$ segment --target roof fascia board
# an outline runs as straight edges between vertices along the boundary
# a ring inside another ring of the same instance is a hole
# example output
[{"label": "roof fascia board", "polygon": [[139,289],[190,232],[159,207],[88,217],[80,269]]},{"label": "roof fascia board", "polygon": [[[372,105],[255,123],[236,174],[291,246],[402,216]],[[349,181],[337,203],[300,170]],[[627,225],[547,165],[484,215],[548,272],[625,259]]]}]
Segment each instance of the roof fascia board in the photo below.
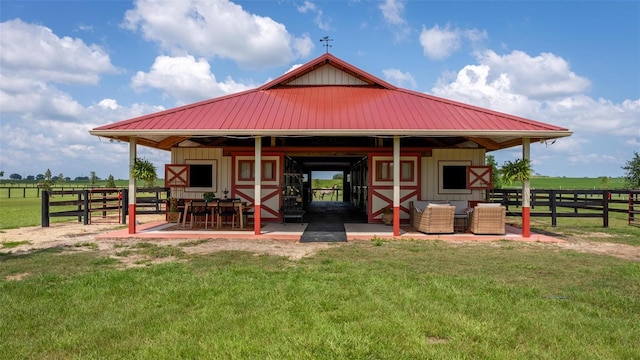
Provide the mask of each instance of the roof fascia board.
[{"label": "roof fascia board", "polygon": [[402,130],[398,129],[386,130],[374,129],[366,130],[344,129],[306,129],[304,130],[289,129],[285,130],[263,130],[258,132],[255,130],[204,130],[200,131],[186,130],[90,130],[91,135],[107,137],[125,137],[164,136],[187,136],[191,137],[226,136],[294,136],[298,137],[315,136],[392,136],[397,135],[415,137],[425,136],[440,137],[456,136],[463,137],[490,137],[494,136],[507,137],[536,138],[544,139],[570,136],[572,132],[563,130],[553,131],[548,130],[540,131],[477,131],[461,130],[457,131],[449,130]]}]

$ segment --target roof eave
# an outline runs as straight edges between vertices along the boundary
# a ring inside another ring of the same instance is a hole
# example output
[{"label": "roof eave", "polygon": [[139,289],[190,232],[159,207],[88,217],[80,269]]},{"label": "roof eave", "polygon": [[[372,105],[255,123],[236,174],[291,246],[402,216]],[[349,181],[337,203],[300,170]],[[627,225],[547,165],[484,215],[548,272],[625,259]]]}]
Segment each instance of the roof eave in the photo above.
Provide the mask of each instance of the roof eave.
[{"label": "roof eave", "polygon": [[191,130],[94,130],[89,131],[91,135],[103,137],[116,138],[155,136],[189,136],[193,137],[204,136],[392,136],[396,135],[403,136],[430,136],[434,137],[463,136],[486,137],[501,136],[527,138],[540,138],[549,139],[565,137],[572,135],[572,131],[564,130],[522,131],[495,130],[491,131],[479,130],[435,130],[369,129],[365,130],[357,129],[309,129],[299,130],[293,129],[271,130],[201,130],[197,131]]}]

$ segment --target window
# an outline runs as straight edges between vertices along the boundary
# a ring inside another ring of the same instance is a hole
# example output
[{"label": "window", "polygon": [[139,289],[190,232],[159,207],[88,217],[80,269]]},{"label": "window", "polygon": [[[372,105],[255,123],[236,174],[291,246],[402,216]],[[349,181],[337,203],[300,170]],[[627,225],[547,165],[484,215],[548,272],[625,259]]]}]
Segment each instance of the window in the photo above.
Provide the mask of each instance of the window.
[{"label": "window", "polygon": [[390,161],[377,161],[376,164],[376,180],[379,181],[392,181],[393,179],[393,171],[392,164],[394,164]]},{"label": "window", "polygon": [[253,180],[254,178],[254,161],[244,160],[239,160],[238,165],[239,163],[239,180]]},{"label": "window", "polygon": [[189,183],[189,187],[208,188],[212,187],[213,183],[213,173],[211,164],[192,164],[189,166],[189,170],[190,176]]},{"label": "window", "polygon": [[439,193],[446,194],[470,194],[471,190],[467,189],[467,166],[471,166],[471,161],[439,161]]},{"label": "window", "polygon": [[400,173],[401,177],[401,181],[414,181],[414,162],[412,161],[401,161],[401,169]]},{"label": "window", "polygon": [[[238,163],[239,168],[238,177],[239,180],[254,180],[255,178],[254,168],[255,160],[239,160]],[[262,175],[261,177],[263,181],[270,181],[275,180],[276,176],[276,160],[262,160]]]},{"label": "window", "polygon": [[[376,161],[376,181],[393,181],[393,161],[383,160],[381,161]],[[414,181],[414,161],[400,161],[400,181]]]},{"label": "window", "polygon": [[216,177],[216,167],[217,163],[216,160],[186,160],[188,168],[188,186],[190,191],[211,191],[215,192],[217,188]]},{"label": "window", "polygon": [[443,189],[466,189],[466,166],[447,165],[449,166],[443,166],[443,175],[442,173],[443,181]]}]

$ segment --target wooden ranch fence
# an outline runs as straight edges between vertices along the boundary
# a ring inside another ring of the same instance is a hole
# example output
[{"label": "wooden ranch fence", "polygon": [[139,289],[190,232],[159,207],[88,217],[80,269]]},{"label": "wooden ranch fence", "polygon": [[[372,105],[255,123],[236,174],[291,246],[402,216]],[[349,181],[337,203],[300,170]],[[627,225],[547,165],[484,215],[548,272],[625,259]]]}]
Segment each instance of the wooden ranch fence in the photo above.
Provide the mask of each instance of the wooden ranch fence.
[{"label": "wooden ranch fence", "polygon": [[[125,224],[128,213],[128,189],[104,188],[96,188],[81,190],[66,190],[42,191],[41,221],[42,227],[49,227],[51,217],[77,217],[78,221],[87,225],[91,223],[118,223]],[[166,210],[166,201],[170,196],[170,188],[143,188],[137,190],[136,209],[136,214],[164,214]],[[66,195],[68,199],[62,199]],[[52,209],[62,209],[57,211]],[[151,194],[146,196],[142,194]]]},{"label": "wooden ranch fence", "polygon": [[[602,218],[603,227],[608,227],[609,219],[609,213],[621,213],[628,214],[631,225],[634,212],[638,215],[640,208],[637,195],[640,191],[618,190],[556,190],[534,189],[531,192],[531,217],[551,217],[551,226],[556,227],[558,217],[591,218]],[[522,216],[521,209],[515,211],[513,207],[522,207],[522,189],[494,189],[489,195],[489,202],[499,202],[507,208],[508,215],[515,216]],[[639,220],[637,215],[634,224]],[[636,200],[632,200],[635,196]]]},{"label": "wooden ranch fence", "polygon": [[629,200],[628,198],[629,208],[629,214],[628,221],[629,225],[640,226],[640,190],[632,190],[629,194]]}]

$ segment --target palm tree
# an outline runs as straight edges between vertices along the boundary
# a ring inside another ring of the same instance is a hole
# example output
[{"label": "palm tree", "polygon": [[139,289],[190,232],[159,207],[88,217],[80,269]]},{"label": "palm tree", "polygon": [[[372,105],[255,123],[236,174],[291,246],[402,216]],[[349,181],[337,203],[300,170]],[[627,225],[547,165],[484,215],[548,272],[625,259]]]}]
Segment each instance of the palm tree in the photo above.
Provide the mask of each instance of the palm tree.
[{"label": "palm tree", "polygon": [[136,158],[134,162],[133,166],[131,170],[131,174],[136,180],[140,180],[144,181],[146,187],[153,187],[157,179],[156,167],[150,161],[143,158]]}]

